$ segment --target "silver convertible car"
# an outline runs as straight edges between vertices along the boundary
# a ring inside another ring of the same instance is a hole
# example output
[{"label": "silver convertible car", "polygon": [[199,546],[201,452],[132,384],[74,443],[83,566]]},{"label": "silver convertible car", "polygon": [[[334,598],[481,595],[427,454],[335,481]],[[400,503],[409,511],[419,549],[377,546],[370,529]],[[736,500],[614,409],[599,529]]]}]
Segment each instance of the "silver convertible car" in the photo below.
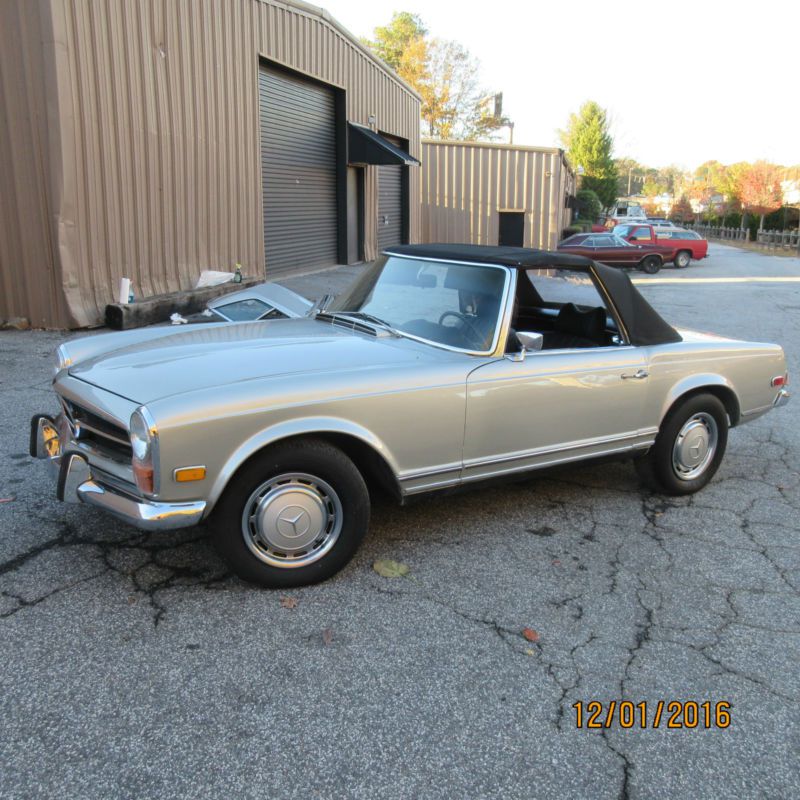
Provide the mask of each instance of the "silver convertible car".
[{"label": "silver convertible car", "polygon": [[31,425],[31,454],[53,463],[59,499],[93,505],[138,528],[155,531],[207,523],[217,548],[242,578],[268,586],[285,587],[325,580],[349,562],[368,528],[371,490],[385,489],[401,502],[414,495],[496,478],[510,479],[534,469],[601,457],[631,458],[651,488],[671,495],[697,492],[712,478],[725,452],[728,430],[788,401],[786,363],[781,347],[674,329],[655,312],[622,272],[574,255],[525,249],[456,245],[413,245],[393,248],[367,268],[352,288],[327,307],[320,302],[304,317],[146,329],[83,338],[58,347],[54,386],[60,406],[58,415],[36,415]]}]

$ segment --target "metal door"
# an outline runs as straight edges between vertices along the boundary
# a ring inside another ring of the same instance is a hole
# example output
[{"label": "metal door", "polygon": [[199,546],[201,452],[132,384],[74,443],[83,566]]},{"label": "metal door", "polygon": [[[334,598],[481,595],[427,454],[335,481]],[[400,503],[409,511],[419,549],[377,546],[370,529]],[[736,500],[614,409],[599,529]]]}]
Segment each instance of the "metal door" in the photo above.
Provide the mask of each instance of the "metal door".
[{"label": "metal door", "polygon": [[498,244],[502,246],[524,247],[524,212],[499,212],[499,223]]},{"label": "metal door", "polygon": [[379,191],[377,236],[379,252],[390,246],[405,243],[405,212],[403,206],[403,184],[405,167],[397,166],[379,166],[378,171],[378,187]]},{"label": "metal door", "polygon": [[337,264],[337,243],[335,104],[332,90],[281,71],[262,66],[259,74],[260,122],[265,253],[267,272],[270,276]]},{"label": "metal door", "polygon": [[467,387],[467,409],[464,450],[464,478],[485,477],[614,452],[622,452],[635,445],[654,440],[655,430],[643,430],[644,406],[648,383],[646,357],[642,348],[623,346],[529,353],[523,362],[500,358],[481,366],[469,375]]}]

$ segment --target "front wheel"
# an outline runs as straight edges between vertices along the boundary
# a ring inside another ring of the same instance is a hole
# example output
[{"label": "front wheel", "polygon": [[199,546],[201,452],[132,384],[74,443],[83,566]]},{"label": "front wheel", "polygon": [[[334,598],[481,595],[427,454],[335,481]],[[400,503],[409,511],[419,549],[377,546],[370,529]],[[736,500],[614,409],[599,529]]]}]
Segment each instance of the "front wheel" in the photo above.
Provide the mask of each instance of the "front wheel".
[{"label": "front wheel", "polygon": [[660,257],[655,255],[651,255],[644,258],[640,263],[639,268],[647,274],[657,274],[661,268],[662,263]]},{"label": "front wheel", "polygon": [[285,588],[317,583],[332,576],[349,562],[366,533],[370,514],[369,494],[362,476],[351,460],[338,448],[320,440],[295,440],[273,446],[253,458],[234,477],[213,512],[210,521],[212,539],[219,552],[242,579],[268,587]]},{"label": "front wheel", "polygon": [[681,269],[685,268],[689,266],[691,260],[691,256],[690,252],[686,251],[681,251],[677,253],[674,263],[676,267]]},{"label": "front wheel", "polygon": [[638,473],[645,483],[655,490],[669,495],[685,495],[697,492],[709,482],[718,469],[726,450],[728,431],[728,422],[726,410],[720,400],[713,395],[704,393],[692,396],[677,404],[667,415],[651,450],[635,462]]}]

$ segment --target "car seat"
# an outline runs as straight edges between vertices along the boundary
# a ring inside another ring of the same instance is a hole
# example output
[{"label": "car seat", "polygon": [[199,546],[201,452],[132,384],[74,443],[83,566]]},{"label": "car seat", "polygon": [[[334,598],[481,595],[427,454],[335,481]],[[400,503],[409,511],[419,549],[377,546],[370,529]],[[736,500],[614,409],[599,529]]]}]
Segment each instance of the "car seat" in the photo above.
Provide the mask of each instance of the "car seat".
[{"label": "car seat", "polygon": [[543,349],[582,348],[603,346],[606,342],[605,330],[606,326],[606,312],[604,308],[596,307],[584,310],[579,309],[574,303],[566,303],[561,308],[554,322],[554,330],[545,334]]}]

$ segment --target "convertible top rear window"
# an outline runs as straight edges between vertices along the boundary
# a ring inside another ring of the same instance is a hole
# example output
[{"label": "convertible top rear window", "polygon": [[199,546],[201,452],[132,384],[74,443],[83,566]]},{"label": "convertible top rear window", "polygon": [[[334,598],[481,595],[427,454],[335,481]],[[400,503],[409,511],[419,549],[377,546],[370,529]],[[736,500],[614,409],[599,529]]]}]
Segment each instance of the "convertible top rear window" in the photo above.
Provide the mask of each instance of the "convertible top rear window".
[{"label": "convertible top rear window", "polygon": [[543,302],[556,304],[570,302],[591,307],[606,306],[602,298],[589,274],[559,268],[529,269],[526,274],[539,296]]}]

